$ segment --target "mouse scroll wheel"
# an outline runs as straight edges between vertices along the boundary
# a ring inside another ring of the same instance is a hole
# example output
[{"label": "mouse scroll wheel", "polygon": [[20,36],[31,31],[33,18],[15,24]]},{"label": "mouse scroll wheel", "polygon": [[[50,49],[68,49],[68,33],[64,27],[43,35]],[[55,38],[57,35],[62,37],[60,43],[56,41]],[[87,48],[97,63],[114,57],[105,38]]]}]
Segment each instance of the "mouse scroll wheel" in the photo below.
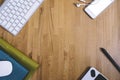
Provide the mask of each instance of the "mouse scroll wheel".
[{"label": "mouse scroll wheel", "polygon": [[95,77],[96,73],[95,75],[95,70],[92,69],[91,72],[91,76],[94,77]]}]

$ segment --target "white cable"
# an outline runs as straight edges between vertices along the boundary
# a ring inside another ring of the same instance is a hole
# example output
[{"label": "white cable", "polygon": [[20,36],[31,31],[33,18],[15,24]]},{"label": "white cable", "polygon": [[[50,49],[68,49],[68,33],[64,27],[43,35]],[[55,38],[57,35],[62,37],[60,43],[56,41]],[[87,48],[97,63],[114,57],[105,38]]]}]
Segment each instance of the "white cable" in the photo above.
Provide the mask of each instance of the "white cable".
[{"label": "white cable", "polygon": [[83,4],[78,3],[74,4],[76,5],[76,7],[80,8],[79,7],[87,5],[88,4]]}]

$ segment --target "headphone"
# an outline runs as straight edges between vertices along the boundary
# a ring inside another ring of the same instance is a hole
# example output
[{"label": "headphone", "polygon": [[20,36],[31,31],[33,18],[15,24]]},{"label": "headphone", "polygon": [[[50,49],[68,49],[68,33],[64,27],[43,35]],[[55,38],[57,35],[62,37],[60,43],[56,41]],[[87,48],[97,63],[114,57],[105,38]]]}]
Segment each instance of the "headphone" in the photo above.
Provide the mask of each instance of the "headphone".
[{"label": "headphone", "polygon": [[75,6],[79,8],[79,7],[88,5],[88,3],[86,3],[86,0],[78,0],[83,3],[82,4],[80,3],[75,3]]},{"label": "headphone", "polygon": [[[83,3],[78,3],[80,2],[76,3],[75,2],[75,6],[79,8],[79,7],[89,5],[91,3],[89,3],[85,0],[78,0]],[[94,4],[98,2],[100,0],[96,0],[96,1]],[[91,0],[94,1],[95,1],[95,0]]]}]

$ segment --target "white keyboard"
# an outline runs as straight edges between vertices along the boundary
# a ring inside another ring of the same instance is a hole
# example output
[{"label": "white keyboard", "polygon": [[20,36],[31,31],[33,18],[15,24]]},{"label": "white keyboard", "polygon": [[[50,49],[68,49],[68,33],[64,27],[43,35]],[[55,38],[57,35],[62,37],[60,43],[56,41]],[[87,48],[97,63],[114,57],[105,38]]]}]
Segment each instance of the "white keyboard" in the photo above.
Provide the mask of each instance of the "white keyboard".
[{"label": "white keyboard", "polygon": [[5,0],[3,4],[1,5],[0,10],[0,25],[4,28],[9,32],[13,34],[13,35],[17,35],[21,30],[23,27],[27,22],[32,15],[41,4],[43,1],[44,0]]}]

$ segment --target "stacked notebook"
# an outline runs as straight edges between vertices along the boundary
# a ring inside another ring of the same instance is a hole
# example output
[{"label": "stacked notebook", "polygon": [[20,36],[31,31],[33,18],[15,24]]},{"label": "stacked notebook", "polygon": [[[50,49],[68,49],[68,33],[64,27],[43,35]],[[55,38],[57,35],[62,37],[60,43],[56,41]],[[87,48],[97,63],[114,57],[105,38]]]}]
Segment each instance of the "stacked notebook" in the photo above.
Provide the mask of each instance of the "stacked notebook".
[{"label": "stacked notebook", "polygon": [[13,69],[11,74],[7,76],[3,77],[0,77],[0,80],[23,80],[25,78],[29,71],[15,60],[11,57],[5,52],[2,50],[0,50],[0,60],[10,61],[12,63]]},{"label": "stacked notebook", "polygon": [[0,61],[3,61],[1,60],[6,61],[10,61],[11,62],[13,66],[13,70],[11,74],[9,76],[1,77],[0,80],[30,80],[31,77],[35,71],[38,67],[39,65],[34,61],[25,55],[23,55],[25,54],[21,52],[12,46],[8,43],[2,39],[0,37]]}]

